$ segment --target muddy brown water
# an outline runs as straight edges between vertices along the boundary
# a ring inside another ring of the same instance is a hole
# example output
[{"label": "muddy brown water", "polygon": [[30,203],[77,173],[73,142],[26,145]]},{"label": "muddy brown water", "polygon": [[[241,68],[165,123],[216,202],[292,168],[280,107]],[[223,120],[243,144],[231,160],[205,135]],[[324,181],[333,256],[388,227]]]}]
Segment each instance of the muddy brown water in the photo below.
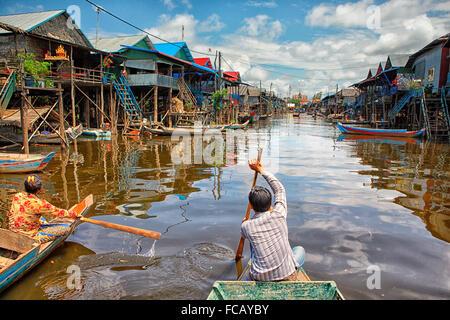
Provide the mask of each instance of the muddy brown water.
[{"label": "muddy brown water", "polygon": [[[0,299],[206,299],[215,280],[233,280],[237,277],[234,256],[240,237],[240,223],[245,214],[252,175],[246,163],[248,157],[255,157],[257,145],[264,147],[263,164],[277,175],[287,189],[289,238],[292,246],[301,245],[308,251],[304,268],[313,280],[335,280],[346,299],[450,299],[450,149],[449,145],[413,140],[343,136],[333,124],[303,116],[297,118],[287,115],[262,121],[247,130],[239,131],[233,149],[223,143],[222,161],[212,163],[188,153],[169,137],[159,137],[134,139],[120,137],[109,140],[80,139],[68,154],[60,152],[59,147],[33,147],[31,152],[58,151],[43,174],[46,192],[42,196],[57,206],[68,208],[90,194],[94,194],[95,202],[87,216],[97,219],[162,232],[162,239],[157,241],[85,223],[81,224],[62,246],[24,277],[0,295]],[[22,186],[25,175],[0,175],[0,224],[5,227],[11,198]],[[71,287],[69,267],[74,265],[80,269],[80,288]],[[179,163],[177,156],[191,156],[191,162]],[[379,270],[377,282],[373,282],[374,270]],[[247,243],[243,253],[248,260],[249,251]],[[257,183],[266,185],[260,176]]]}]

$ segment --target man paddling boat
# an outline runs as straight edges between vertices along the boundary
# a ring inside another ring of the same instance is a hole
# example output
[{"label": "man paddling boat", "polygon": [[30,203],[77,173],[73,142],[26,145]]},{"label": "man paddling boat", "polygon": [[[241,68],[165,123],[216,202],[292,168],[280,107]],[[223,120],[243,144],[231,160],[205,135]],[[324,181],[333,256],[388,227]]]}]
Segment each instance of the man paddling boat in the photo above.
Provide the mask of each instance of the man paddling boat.
[{"label": "man paddling boat", "polygon": [[9,230],[30,236],[38,240],[42,243],[54,240],[59,237],[67,235],[70,231],[70,227],[71,223],[54,223],[50,224],[41,216],[45,213],[59,218],[63,217],[80,218],[82,217],[75,212],[61,209],[54,206],[44,199],[40,199],[37,195],[41,191],[42,185],[42,181],[39,176],[34,174],[27,177],[24,183],[26,192],[20,192],[14,195],[9,214]]},{"label": "man paddling boat", "polygon": [[269,190],[260,186],[256,186],[249,192],[249,201],[255,214],[249,219],[244,219],[241,226],[241,230],[242,236],[249,240],[252,260],[250,272],[250,276],[253,280],[262,281],[298,281],[297,271],[302,265],[305,259],[305,250],[299,245],[292,250],[288,240],[287,215],[287,205],[285,189],[278,179],[271,173],[265,170],[257,159],[249,160],[249,167],[263,176],[271,188],[274,194],[274,206],[272,207],[272,197]]}]

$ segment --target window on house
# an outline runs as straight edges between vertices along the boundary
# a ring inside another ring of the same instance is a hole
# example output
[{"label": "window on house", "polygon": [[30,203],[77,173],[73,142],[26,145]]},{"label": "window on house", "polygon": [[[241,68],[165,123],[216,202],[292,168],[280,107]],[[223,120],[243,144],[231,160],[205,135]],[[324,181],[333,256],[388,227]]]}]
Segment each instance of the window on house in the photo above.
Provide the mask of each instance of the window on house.
[{"label": "window on house", "polygon": [[434,66],[430,68],[429,67],[427,74],[427,78],[425,79],[429,82],[434,82],[435,78],[435,68]]},{"label": "window on house", "polygon": [[415,75],[417,79],[424,79],[425,73],[425,61],[421,61],[415,65]]}]

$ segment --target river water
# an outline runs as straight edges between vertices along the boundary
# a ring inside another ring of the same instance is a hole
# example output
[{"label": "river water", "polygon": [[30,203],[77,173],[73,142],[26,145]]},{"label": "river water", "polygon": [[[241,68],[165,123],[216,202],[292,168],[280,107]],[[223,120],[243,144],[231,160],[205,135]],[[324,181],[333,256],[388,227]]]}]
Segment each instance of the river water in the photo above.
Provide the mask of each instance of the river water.
[{"label": "river water", "polygon": [[[57,206],[68,208],[92,193],[95,201],[87,216],[96,219],[161,232],[163,237],[157,241],[83,222],[61,247],[18,282],[0,295],[0,299],[206,299],[215,280],[233,280],[237,277],[234,257],[240,238],[240,223],[245,214],[253,173],[248,169],[247,160],[256,156],[258,146],[263,147],[262,163],[280,179],[287,190],[289,239],[292,246],[302,245],[307,253],[304,268],[312,280],[334,280],[346,299],[450,299],[450,149],[449,145],[414,140],[372,139],[368,137],[343,136],[333,124],[304,115],[299,118],[286,115],[259,122],[253,127],[235,132],[234,145],[228,145],[230,138],[220,145],[204,142],[203,152],[217,156],[214,161],[195,150],[190,154],[184,146],[196,143],[167,137],[117,138],[99,141],[82,139],[67,153],[61,153],[59,147],[34,147],[30,152],[58,151],[43,174],[46,192],[42,196]],[[0,224],[5,227],[11,198],[22,186],[25,175],[0,175]],[[79,283],[73,282],[73,265],[80,273]],[[244,251],[244,263],[250,255],[247,242]],[[257,184],[268,186],[260,176]]]}]

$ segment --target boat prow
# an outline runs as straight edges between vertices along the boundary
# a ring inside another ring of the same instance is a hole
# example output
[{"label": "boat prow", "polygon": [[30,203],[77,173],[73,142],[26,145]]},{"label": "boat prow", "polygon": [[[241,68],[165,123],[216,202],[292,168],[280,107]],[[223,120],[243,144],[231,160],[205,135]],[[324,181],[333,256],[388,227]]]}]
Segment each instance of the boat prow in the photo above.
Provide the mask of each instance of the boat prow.
[{"label": "boat prow", "polygon": [[234,124],[229,126],[229,129],[243,129],[247,127],[250,122],[250,120],[245,121],[244,123],[240,124]]},{"label": "boat prow", "polygon": [[55,152],[52,152],[46,155],[32,154],[16,154],[12,153],[6,154],[0,154],[0,173],[25,173],[41,171],[44,169],[51,160],[55,154]]},{"label": "boat prow", "polygon": [[207,300],[345,300],[334,281],[311,281],[302,267],[298,271],[298,277],[299,281],[280,281],[272,282],[254,281],[250,280],[249,275],[251,260],[250,260],[241,274],[236,281],[216,281],[213,285],[213,287],[208,296]]},{"label": "boat prow", "polygon": [[[50,242],[42,243],[28,236],[17,233],[4,229],[0,229],[0,250],[2,254],[0,256],[0,292],[12,284],[24,275],[62,244],[73,231],[80,221],[66,218],[57,218],[51,221],[58,221],[63,220],[71,225],[70,232],[66,235]],[[83,216],[86,214],[93,203],[93,196],[90,195],[78,204],[69,209]]]}]

